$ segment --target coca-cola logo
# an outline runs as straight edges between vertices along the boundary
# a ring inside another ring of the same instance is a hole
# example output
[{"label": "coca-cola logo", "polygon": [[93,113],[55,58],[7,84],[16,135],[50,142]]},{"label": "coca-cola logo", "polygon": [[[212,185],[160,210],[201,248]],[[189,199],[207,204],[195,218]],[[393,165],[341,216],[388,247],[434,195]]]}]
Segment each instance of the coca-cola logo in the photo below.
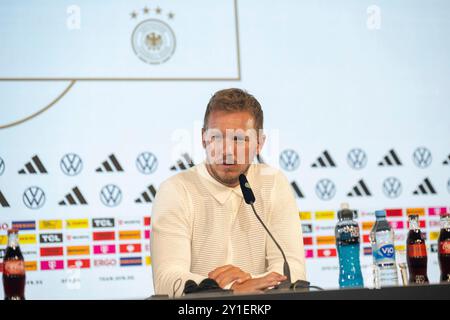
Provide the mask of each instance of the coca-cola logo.
[{"label": "coca-cola logo", "polygon": [[450,240],[447,240],[440,243],[440,253],[443,254],[450,254]]},{"label": "coca-cola logo", "polygon": [[10,261],[5,261],[4,266],[4,274],[9,275],[21,275],[25,274],[25,268],[24,261],[20,260],[8,260]]}]

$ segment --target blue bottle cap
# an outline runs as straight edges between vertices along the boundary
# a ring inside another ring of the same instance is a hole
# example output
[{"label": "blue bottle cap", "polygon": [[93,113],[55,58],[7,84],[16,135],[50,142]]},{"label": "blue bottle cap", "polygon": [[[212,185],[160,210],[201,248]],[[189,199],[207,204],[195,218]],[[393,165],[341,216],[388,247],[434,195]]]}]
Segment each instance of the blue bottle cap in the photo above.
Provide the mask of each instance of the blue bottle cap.
[{"label": "blue bottle cap", "polygon": [[386,217],[386,214],[385,210],[376,210],[375,213],[376,218],[381,218]]}]

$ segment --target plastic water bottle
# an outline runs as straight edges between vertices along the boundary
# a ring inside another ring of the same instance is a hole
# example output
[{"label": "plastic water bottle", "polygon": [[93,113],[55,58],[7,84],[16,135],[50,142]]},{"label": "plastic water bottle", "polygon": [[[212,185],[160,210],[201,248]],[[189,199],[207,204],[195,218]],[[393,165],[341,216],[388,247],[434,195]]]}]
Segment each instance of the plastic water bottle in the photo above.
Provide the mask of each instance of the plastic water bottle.
[{"label": "plastic water bottle", "polygon": [[360,235],[358,223],[354,220],[356,217],[356,213],[348,208],[348,204],[345,203],[341,205],[341,209],[338,213],[338,218],[339,220],[335,228],[336,243],[339,259],[339,285],[341,288],[350,287],[364,287],[360,264]]},{"label": "plastic water bottle", "polygon": [[375,211],[376,221],[370,233],[370,240],[372,245],[372,249],[374,266],[374,287],[376,288],[392,286],[398,286],[398,278],[395,253],[394,238],[394,233],[386,218],[386,212],[382,210]]}]

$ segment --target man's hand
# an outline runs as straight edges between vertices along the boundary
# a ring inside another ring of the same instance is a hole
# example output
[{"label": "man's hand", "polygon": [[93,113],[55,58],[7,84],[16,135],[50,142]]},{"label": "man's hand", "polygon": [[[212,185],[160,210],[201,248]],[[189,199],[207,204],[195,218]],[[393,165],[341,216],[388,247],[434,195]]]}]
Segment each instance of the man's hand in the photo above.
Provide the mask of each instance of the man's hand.
[{"label": "man's hand", "polygon": [[226,266],[219,267],[209,273],[208,277],[216,281],[221,288],[225,288],[229,284],[235,281],[238,283],[242,283],[247,280],[251,279],[251,275],[237,267],[232,265],[224,265]]},{"label": "man's hand", "polygon": [[232,285],[231,289],[236,293],[249,293],[262,292],[268,288],[273,287],[277,285],[281,282],[287,279],[287,277],[279,274],[275,272],[272,272],[265,276],[260,278],[249,279],[249,280],[240,283],[236,282]]}]

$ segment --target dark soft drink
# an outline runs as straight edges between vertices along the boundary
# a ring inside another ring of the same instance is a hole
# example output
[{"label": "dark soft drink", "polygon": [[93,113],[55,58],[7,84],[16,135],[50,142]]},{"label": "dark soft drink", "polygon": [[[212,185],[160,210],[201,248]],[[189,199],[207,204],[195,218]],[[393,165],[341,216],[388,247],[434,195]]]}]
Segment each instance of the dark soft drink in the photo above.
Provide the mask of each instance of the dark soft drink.
[{"label": "dark soft drink", "polygon": [[424,237],[419,227],[418,215],[410,215],[409,218],[409,231],[407,239],[407,261],[409,272],[409,283],[414,284],[420,284],[429,283],[427,275],[427,251]]},{"label": "dark soft drink", "polygon": [[17,230],[11,228],[8,232],[8,245],[5,253],[3,267],[3,278],[4,296],[5,300],[24,300],[25,298],[24,291],[26,278],[24,260],[19,246]]},{"label": "dark soft drink", "polygon": [[441,228],[439,237],[438,242],[438,257],[441,273],[440,282],[446,282],[450,283],[450,213],[447,213],[441,216]]}]

